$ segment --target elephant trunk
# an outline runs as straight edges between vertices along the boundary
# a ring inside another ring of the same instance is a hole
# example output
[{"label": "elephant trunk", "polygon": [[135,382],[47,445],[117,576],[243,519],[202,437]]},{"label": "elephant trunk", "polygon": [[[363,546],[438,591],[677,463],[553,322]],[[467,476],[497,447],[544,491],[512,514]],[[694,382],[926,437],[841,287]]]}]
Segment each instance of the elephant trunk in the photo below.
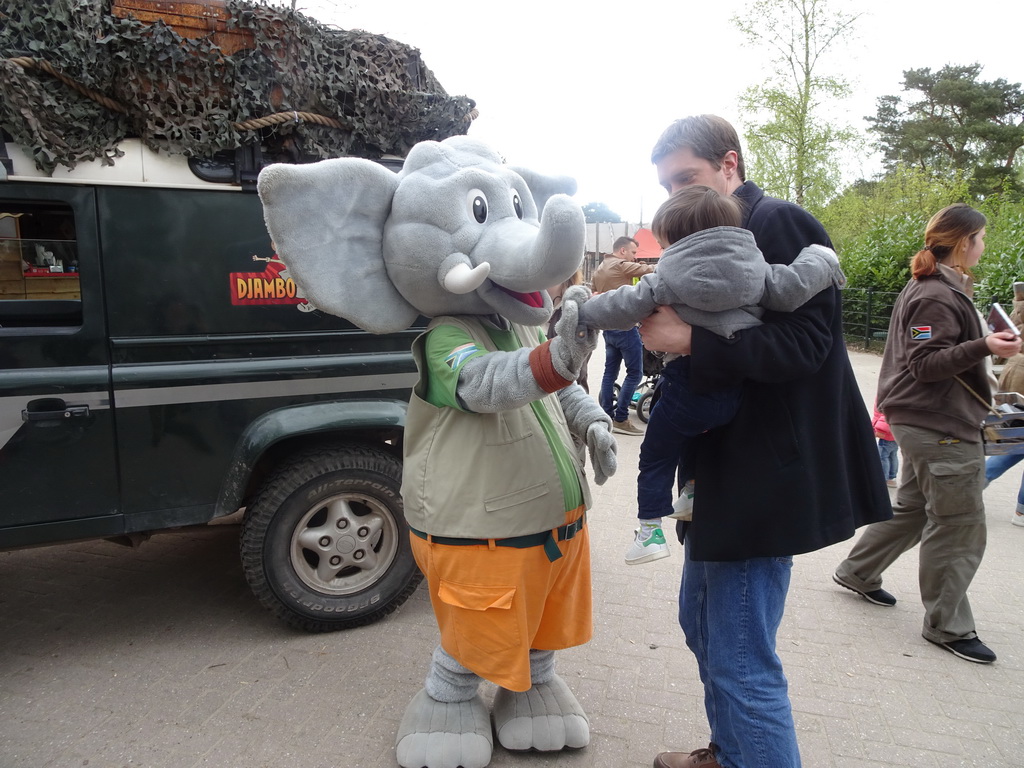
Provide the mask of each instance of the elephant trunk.
[{"label": "elephant trunk", "polygon": [[486,261],[491,265],[490,280],[506,289],[524,293],[543,290],[560,283],[572,275],[580,267],[585,249],[586,229],[582,208],[565,195],[556,195],[549,199],[543,210],[539,229],[517,219],[511,219],[496,223],[473,249],[473,262],[479,264]]}]

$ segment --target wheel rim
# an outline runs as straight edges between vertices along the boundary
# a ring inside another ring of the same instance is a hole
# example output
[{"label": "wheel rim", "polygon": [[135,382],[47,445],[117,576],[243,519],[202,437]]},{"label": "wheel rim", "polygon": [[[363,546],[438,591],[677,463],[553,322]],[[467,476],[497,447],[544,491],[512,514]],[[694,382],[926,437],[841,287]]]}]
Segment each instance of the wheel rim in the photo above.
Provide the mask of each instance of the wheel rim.
[{"label": "wheel rim", "polygon": [[645,394],[642,398],[639,404],[641,418],[645,422],[649,421],[651,406],[651,397]]},{"label": "wheel rim", "polygon": [[379,581],[394,559],[398,549],[398,527],[387,506],[375,499],[362,494],[342,494],[328,498],[309,509],[302,517],[293,532],[290,549],[290,560],[295,573],[307,586],[319,592],[334,595],[349,595],[360,591]]}]

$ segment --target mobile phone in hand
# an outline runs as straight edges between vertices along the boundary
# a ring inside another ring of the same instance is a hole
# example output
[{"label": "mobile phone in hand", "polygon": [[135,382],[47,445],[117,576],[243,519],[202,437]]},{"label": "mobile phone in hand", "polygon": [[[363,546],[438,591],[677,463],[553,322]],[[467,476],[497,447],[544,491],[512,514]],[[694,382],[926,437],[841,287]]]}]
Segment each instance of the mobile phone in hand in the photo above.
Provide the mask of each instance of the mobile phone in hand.
[{"label": "mobile phone in hand", "polygon": [[1020,336],[1020,331],[1012,321],[1007,313],[999,303],[995,301],[992,305],[987,318],[987,325],[992,332],[1005,331],[1009,331],[1015,336]]}]

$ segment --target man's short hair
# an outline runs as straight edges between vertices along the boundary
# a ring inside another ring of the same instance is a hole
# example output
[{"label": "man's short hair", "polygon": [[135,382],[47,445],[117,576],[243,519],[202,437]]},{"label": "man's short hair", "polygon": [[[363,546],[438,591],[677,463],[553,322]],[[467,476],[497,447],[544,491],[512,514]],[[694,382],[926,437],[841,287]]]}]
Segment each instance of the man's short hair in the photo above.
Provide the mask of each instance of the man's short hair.
[{"label": "man's short hair", "polygon": [[625,247],[630,243],[639,246],[638,241],[631,237],[624,236],[618,238],[613,242],[612,249],[612,254],[616,253],[621,249]]},{"label": "man's short hair", "polygon": [[738,199],[730,195],[723,195],[715,190],[703,185],[692,185],[683,188],[673,194],[659,207],[652,220],[651,228],[654,235],[662,242],[669,245],[697,232],[711,228],[725,226],[738,227],[742,225],[743,211],[742,205]]},{"label": "man's short hair", "polygon": [[705,114],[683,118],[675,121],[664,131],[657,141],[652,151],[651,162],[655,164],[670,153],[682,148],[689,148],[696,157],[709,161],[717,171],[721,166],[721,160],[728,151],[735,151],[737,155],[737,170],[740,181],[745,181],[745,166],[738,136],[734,127],[726,120],[718,116]]}]

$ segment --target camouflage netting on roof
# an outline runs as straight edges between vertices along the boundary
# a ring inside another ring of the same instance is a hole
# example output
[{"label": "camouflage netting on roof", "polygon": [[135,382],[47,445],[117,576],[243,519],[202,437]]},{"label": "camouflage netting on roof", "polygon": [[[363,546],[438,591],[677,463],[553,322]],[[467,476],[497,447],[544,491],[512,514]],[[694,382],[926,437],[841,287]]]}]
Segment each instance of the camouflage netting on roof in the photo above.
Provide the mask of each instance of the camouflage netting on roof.
[{"label": "camouflage netting on roof", "polygon": [[[32,148],[38,167],[49,172],[61,164],[72,168],[78,161],[114,157],[120,139],[137,136],[153,149],[191,156],[210,156],[216,152],[258,142],[269,155],[322,158],[346,155],[374,158],[390,153],[404,156],[415,142],[466,133],[475,112],[471,98],[449,96],[422,61],[418,50],[380,35],[331,28],[288,9],[228,0],[223,7],[229,32],[252,36],[252,44],[227,56],[211,37],[186,38],[161,21],[149,24],[111,14],[111,0],[51,0],[0,5],[0,127],[18,143]],[[313,115],[254,128],[246,123],[286,111]],[[341,128],[306,121],[317,116],[332,118]]]}]

